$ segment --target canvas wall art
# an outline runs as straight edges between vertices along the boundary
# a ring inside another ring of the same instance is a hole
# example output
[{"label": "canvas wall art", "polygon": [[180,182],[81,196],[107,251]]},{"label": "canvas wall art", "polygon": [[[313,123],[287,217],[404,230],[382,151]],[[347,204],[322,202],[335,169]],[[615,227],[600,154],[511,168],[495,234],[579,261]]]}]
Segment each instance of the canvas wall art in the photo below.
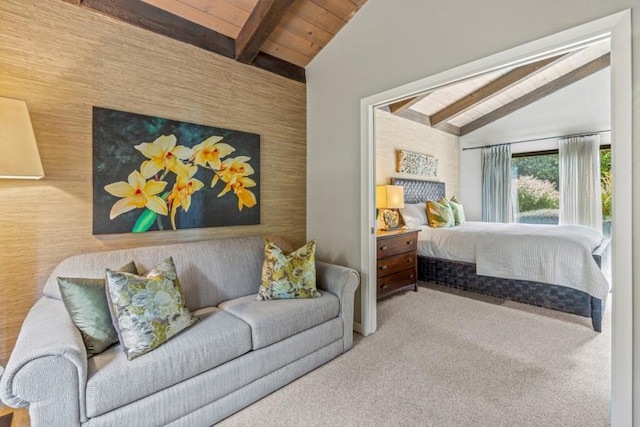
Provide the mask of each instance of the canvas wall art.
[{"label": "canvas wall art", "polygon": [[407,151],[399,150],[397,153],[397,172],[420,175],[431,177],[435,177],[437,174],[437,159],[434,157],[422,154],[415,153]]},{"label": "canvas wall art", "polygon": [[252,133],[207,126],[103,108],[93,107],[93,234],[137,232],[260,224],[260,136]]}]

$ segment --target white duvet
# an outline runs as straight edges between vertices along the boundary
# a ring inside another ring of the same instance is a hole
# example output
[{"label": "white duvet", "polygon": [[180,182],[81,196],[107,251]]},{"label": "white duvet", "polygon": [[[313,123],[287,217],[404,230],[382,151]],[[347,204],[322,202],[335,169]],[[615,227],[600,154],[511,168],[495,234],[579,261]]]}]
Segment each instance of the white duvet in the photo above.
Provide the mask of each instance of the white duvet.
[{"label": "white duvet", "polygon": [[456,227],[435,229],[425,225],[420,227],[418,246],[418,254],[437,258],[475,263],[477,274],[503,278],[525,280],[565,286],[584,291],[597,298],[605,300],[610,288],[609,283],[591,255],[594,249],[602,243],[602,235],[596,229],[580,226],[571,226],[489,223],[478,222],[466,222]]}]

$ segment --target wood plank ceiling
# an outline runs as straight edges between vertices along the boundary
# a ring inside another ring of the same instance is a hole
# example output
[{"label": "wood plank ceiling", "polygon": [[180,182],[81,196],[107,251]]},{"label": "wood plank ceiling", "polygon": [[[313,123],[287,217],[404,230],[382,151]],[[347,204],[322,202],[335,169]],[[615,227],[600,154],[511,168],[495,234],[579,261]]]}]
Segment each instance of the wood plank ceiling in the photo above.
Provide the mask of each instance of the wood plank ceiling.
[{"label": "wood plank ceiling", "polygon": [[298,81],[305,82],[305,67],[357,12],[367,0],[62,0],[88,8],[152,31],[255,66]]},{"label": "wood plank ceiling", "polygon": [[610,65],[610,43],[608,39],[568,52],[549,56],[521,66],[499,70],[466,80],[432,91],[395,102],[386,107],[392,113],[458,136],[463,136],[518,110],[584,78]]}]

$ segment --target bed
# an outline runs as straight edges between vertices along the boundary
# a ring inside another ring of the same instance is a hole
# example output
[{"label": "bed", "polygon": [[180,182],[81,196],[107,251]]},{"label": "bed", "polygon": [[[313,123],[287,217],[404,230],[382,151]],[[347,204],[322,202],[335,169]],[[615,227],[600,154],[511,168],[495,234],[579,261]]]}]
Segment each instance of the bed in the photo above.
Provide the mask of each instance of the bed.
[{"label": "bed", "polygon": [[[425,225],[420,227],[418,246],[418,276],[419,280],[471,291],[591,318],[594,331],[601,332],[602,316],[610,286],[601,269],[608,261],[611,243],[598,232],[587,227],[519,224],[505,224],[466,222],[460,226],[444,229],[431,229]],[[445,194],[445,183],[438,182],[393,178],[392,184],[404,187],[405,203],[414,204],[442,198]],[[552,256],[552,254],[570,254],[572,256]]]}]

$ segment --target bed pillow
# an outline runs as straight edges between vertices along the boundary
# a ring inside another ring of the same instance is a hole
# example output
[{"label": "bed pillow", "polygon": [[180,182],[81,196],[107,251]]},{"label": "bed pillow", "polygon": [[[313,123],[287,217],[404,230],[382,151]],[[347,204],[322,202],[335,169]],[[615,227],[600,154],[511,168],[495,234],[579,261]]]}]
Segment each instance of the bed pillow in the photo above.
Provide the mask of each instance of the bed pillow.
[{"label": "bed pillow", "polygon": [[[118,335],[113,325],[105,291],[105,279],[76,278],[56,277],[61,294],[63,302],[74,324],[80,332],[87,351],[87,356],[91,357],[102,352],[112,345],[118,342]],[[123,272],[137,274],[138,272],[133,261],[117,270]]]},{"label": "bed pillow", "polygon": [[465,215],[462,203],[454,196],[449,201],[449,205],[453,212],[454,217],[455,225],[460,225],[466,221]]},{"label": "bed pillow", "polygon": [[312,298],[321,296],[316,287],[315,250],[315,239],[309,242],[300,248],[286,255],[272,240],[265,239],[265,257],[263,265],[261,285],[256,300],[303,298]]},{"label": "bed pillow", "polygon": [[405,204],[404,207],[399,209],[401,215],[405,224],[408,228],[415,229],[423,225],[428,224],[426,209],[426,203],[418,203],[416,204]]},{"label": "bed pillow", "polygon": [[452,227],[455,223],[452,209],[447,202],[441,200],[442,203],[433,201],[427,201],[426,208],[429,228],[439,228]]},{"label": "bed pillow", "polygon": [[144,276],[107,270],[107,296],[114,326],[117,332],[123,349],[129,361],[154,349],[194,323],[198,320],[186,307],[185,300],[172,258],[168,258]]}]

